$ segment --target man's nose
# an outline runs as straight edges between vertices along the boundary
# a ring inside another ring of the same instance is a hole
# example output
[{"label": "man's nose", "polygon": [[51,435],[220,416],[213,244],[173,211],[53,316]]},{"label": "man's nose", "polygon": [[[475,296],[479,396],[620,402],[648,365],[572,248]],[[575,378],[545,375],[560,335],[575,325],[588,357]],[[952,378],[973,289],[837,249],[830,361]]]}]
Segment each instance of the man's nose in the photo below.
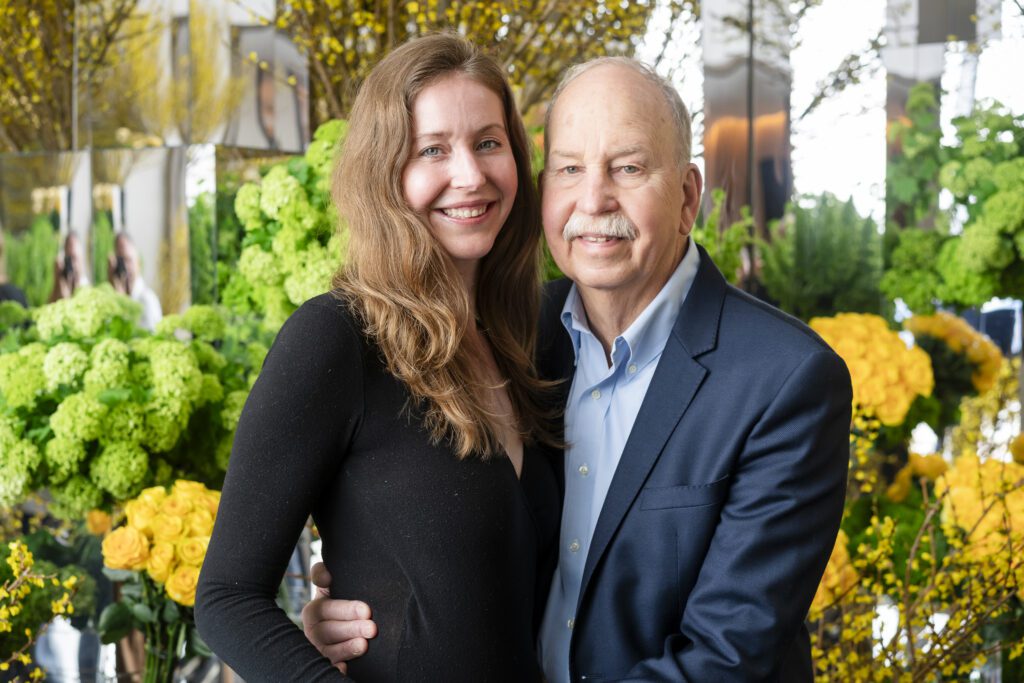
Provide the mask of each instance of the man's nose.
[{"label": "man's nose", "polygon": [[460,150],[453,153],[452,161],[452,186],[461,189],[475,189],[485,184],[486,178],[479,160],[471,150]]},{"label": "man's nose", "polygon": [[613,186],[605,172],[588,172],[585,176],[583,182],[580,187],[581,193],[578,198],[576,208],[581,212],[592,215],[599,215],[617,210],[618,206],[614,195]]}]

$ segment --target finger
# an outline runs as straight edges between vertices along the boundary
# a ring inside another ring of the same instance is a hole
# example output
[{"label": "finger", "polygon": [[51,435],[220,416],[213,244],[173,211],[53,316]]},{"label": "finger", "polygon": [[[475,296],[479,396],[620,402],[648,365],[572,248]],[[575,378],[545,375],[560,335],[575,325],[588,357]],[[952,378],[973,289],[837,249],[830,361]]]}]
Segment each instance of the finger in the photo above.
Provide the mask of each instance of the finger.
[{"label": "finger", "polygon": [[312,625],[307,629],[309,638],[314,643],[325,647],[348,641],[373,638],[377,635],[377,627],[374,621],[366,620],[354,620],[352,621],[323,621]]},{"label": "finger", "polygon": [[331,576],[324,563],[322,562],[316,562],[311,568],[311,580],[313,584],[321,588],[329,588],[331,583]]},{"label": "finger", "polygon": [[308,610],[310,618],[310,623],[317,623],[323,621],[344,621],[367,620],[373,616],[369,606],[363,602],[338,599],[318,598],[311,601],[303,608],[304,613]]},{"label": "finger", "polygon": [[332,662],[337,669],[343,674],[347,674],[347,663],[343,662],[334,663]]},{"label": "finger", "polygon": [[332,664],[336,665],[356,658],[362,655],[367,651],[368,643],[365,639],[359,638],[323,648],[322,654],[330,660]]}]

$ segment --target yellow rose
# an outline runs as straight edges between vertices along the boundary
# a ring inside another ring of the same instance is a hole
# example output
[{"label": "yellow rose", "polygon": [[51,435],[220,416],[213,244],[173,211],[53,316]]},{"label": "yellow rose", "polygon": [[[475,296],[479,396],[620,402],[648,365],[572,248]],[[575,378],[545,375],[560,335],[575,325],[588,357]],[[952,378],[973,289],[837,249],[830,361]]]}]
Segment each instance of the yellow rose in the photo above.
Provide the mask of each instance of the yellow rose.
[{"label": "yellow rose", "polygon": [[210,538],[207,536],[203,537],[192,537],[178,542],[177,547],[177,556],[181,563],[199,567],[202,565],[207,549]]},{"label": "yellow rose", "polygon": [[180,517],[161,514],[157,514],[153,519],[150,525],[153,533],[153,537],[156,541],[173,542],[182,536],[184,529],[183,519]]},{"label": "yellow rose", "polygon": [[159,506],[160,502],[166,497],[167,493],[165,488],[161,486],[155,486],[143,490],[137,497],[138,500],[141,500],[146,502],[155,508]]},{"label": "yellow rose", "polygon": [[192,499],[189,495],[179,492],[174,492],[161,501],[160,508],[160,513],[171,516],[183,517],[190,512],[194,507]]},{"label": "yellow rose", "polygon": [[140,497],[125,504],[125,511],[129,525],[146,534],[151,534],[151,524],[153,519],[157,514],[157,509],[149,502]]},{"label": "yellow rose", "polygon": [[194,481],[178,479],[180,480],[176,480],[172,488],[172,493],[201,494],[209,490],[202,483]]},{"label": "yellow rose", "polygon": [[174,570],[168,578],[164,587],[169,597],[176,602],[187,607],[195,606],[195,593],[199,575],[199,568],[189,565],[181,565]]},{"label": "yellow rose", "polygon": [[98,536],[107,533],[112,528],[112,519],[109,513],[96,509],[88,512],[86,518],[86,526],[89,533]]},{"label": "yellow rose", "polygon": [[214,523],[213,515],[204,507],[196,507],[184,517],[184,534],[187,536],[197,537],[210,536],[212,532]]},{"label": "yellow rose", "polygon": [[176,555],[175,547],[172,543],[160,542],[152,546],[146,568],[147,572],[154,581],[161,583],[165,582],[174,568]]},{"label": "yellow rose", "polygon": [[212,491],[208,490],[203,494],[201,498],[211,515],[215,518],[217,513],[218,508],[221,495],[219,491]]},{"label": "yellow rose", "polygon": [[103,541],[101,547],[105,565],[112,569],[138,570],[145,567],[149,552],[149,541],[143,533],[131,526],[124,526],[109,534]]}]

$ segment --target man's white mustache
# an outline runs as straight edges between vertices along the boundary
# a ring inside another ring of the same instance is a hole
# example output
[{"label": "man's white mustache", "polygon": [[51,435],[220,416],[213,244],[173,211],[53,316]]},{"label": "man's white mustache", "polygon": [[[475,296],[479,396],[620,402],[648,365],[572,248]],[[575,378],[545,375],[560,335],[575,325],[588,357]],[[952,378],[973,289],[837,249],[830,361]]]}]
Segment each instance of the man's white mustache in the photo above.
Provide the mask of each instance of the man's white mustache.
[{"label": "man's white mustache", "polygon": [[573,212],[563,229],[563,240],[568,241],[586,235],[633,240],[637,238],[637,229],[634,223],[620,213],[604,214],[597,216],[583,216]]}]

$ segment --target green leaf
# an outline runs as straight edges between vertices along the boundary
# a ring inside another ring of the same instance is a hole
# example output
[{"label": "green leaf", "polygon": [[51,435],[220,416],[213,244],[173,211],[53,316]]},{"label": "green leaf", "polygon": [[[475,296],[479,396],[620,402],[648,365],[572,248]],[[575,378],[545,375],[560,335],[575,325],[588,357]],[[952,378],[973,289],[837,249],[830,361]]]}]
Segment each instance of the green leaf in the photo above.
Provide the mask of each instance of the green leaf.
[{"label": "green leaf", "polygon": [[110,644],[119,640],[128,634],[134,626],[134,619],[131,611],[124,603],[114,602],[107,606],[100,615],[97,629],[103,644]]},{"label": "green leaf", "polygon": [[107,406],[113,406],[130,400],[132,396],[131,390],[127,388],[113,388],[111,389],[106,389],[98,393],[96,397],[99,402]]},{"label": "green leaf", "polygon": [[153,609],[147,605],[142,603],[132,603],[129,608],[134,617],[141,622],[147,624],[151,624],[157,622],[157,616]]},{"label": "green leaf", "polygon": [[140,583],[132,582],[126,582],[120,586],[120,594],[122,598],[130,598],[136,600],[142,600],[142,586]]},{"label": "green leaf", "polygon": [[160,618],[164,623],[171,624],[175,623],[181,619],[181,615],[177,603],[169,599],[165,599],[161,612]]},{"label": "green leaf", "polygon": [[196,629],[190,627],[187,649],[190,652],[201,657],[209,657],[214,654],[203,640]]},{"label": "green leaf", "polygon": [[102,572],[107,578],[114,582],[128,582],[136,578],[136,572],[128,570],[112,569],[107,567],[103,567]]}]

